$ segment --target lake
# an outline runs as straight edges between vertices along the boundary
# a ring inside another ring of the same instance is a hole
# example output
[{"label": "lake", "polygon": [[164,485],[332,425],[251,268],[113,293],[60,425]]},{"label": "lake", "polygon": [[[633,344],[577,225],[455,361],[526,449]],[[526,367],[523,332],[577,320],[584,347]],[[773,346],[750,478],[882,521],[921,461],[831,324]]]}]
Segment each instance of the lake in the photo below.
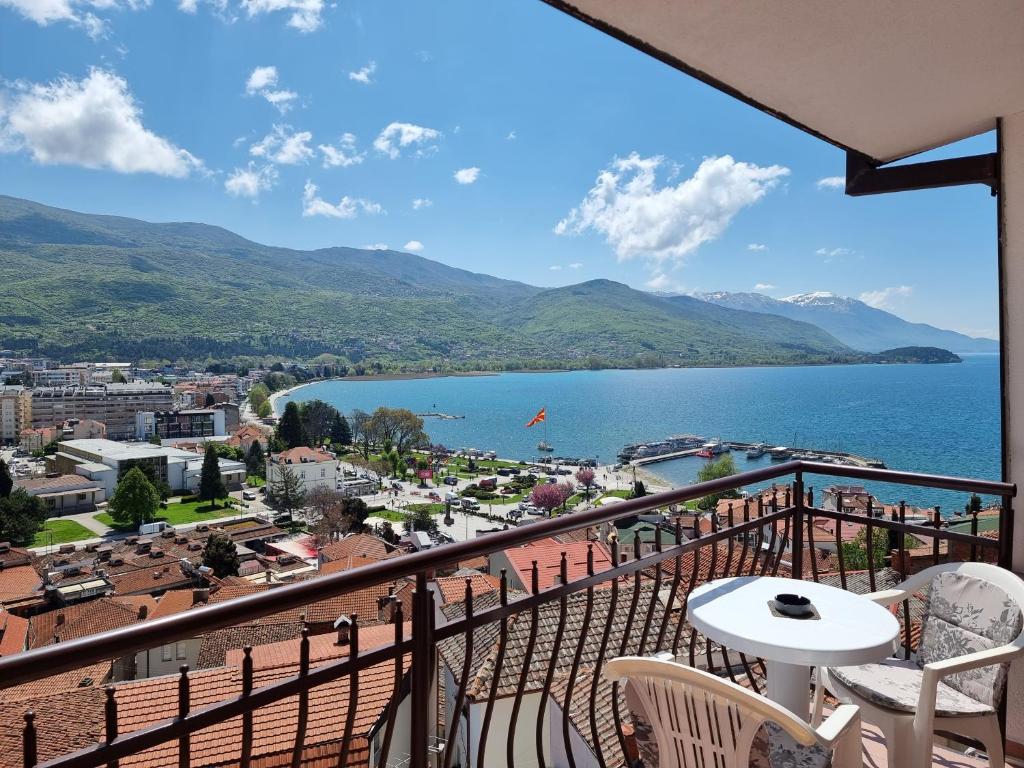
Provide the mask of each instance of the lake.
[{"label": "lake", "polygon": [[[432,441],[455,449],[469,447],[495,451],[502,457],[529,459],[537,456],[536,443],[545,436],[543,425],[524,427],[542,406],[548,410],[547,438],[560,456],[591,457],[610,463],[625,444],[662,439],[672,434],[693,433],[713,438],[846,451],[883,460],[889,468],[992,479],[1000,478],[1000,388],[998,355],[965,355],[963,364],[819,366],[760,368],[706,368],[518,373],[485,376],[395,380],[328,381],[309,384],[290,396],[297,401],[319,398],[348,413],[355,409],[370,411],[381,405],[466,416],[458,420],[424,419]],[[887,500],[962,508],[963,495],[909,488],[892,489],[879,485],[871,489]],[[693,481],[703,460],[690,458],[651,465],[647,468],[679,486]],[[733,453],[740,470],[769,463],[768,457],[748,462],[741,452]],[[276,406],[282,410],[288,398],[280,398]],[[821,487],[824,477],[807,482]]]}]

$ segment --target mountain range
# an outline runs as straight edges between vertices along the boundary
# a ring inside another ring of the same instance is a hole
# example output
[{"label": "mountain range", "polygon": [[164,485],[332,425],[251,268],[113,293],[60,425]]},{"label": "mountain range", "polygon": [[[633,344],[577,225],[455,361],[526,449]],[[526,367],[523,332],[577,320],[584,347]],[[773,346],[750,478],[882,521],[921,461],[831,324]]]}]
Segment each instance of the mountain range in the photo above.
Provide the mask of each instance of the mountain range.
[{"label": "mountain range", "polygon": [[999,352],[998,340],[973,337],[921,323],[911,323],[891,313],[871,306],[857,299],[840,296],[830,292],[818,291],[777,299],[758,293],[738,293],[718,292],[699,294],[701,299],[726,307],[747,311],[768,313],[811,323],[825,330],[851,348],[872,353],[897,347],[916,346],[944,348],[954,352]]},{"label": "mountain range", "polygon": [[[67,358],[194,361],[282,357],[310,359],[331,354],[353,363],[378,362],[387,367],[442,370],[685,365],[726,365],[852,362],[865,359],[854,346],[807,319],[687,296],[659,296],[604,279],[550,290],[452,267],[408,253],[338,247],[307,251],[260,245],[219,227],[195,223],[151,223],[127,218],[78,213],[0,195],[0,277],[6,289],[0,295],[0,348]],[[903,338],[895,347],[917,343]]]}]

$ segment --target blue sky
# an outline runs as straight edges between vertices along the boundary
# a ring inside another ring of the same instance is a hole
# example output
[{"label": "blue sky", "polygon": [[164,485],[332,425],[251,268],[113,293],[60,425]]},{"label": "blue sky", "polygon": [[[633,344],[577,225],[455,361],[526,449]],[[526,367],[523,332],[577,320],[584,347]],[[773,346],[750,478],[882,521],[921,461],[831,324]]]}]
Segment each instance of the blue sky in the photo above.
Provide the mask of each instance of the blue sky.
[{"label": "blue sky", "polygon": [[[983,186],[854,199],[820,181],[844,173],[841,151],[751,109],[537,2],[496,3],[285,0],[0,0],[0,192],[72,209],[162,221],[187,220],[218,224],[259,242],[299,248],[386,245],[461,267],[542,285],[562,285],[600,277],[667,291],[757,290],[779,297],[818,289],[861,297],[910,319],[991,337],[997,333],[995,203]],[[991,151],[992,135],[962,142],[954,152]]]}]

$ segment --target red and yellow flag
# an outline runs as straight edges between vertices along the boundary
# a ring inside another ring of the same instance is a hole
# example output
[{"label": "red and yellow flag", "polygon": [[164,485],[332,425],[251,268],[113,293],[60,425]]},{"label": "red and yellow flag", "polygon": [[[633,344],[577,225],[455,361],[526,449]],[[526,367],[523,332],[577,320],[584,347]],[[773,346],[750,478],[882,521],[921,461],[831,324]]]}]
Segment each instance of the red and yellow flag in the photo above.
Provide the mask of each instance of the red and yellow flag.
[{"label": "red and yellow flag", "polygon": [[531,427],[537,424],[546,420],[546,409],[542,408],[526,425],[526,427]]}]

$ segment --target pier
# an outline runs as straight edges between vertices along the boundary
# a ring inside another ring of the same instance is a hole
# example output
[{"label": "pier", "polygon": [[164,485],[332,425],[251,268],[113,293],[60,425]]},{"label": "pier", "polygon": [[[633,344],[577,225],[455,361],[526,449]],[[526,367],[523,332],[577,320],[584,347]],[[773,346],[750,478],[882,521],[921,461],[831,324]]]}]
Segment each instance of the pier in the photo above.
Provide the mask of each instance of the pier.
[{"label": "pier", "polygon": [[[839,460],[843,463],[855,466],[884,468],[885,464],[881,460],[844,452],[792,446],[786,446],[789,450],[795,453],[808,453],[823,457],[830,457],[834,460]],[[683,450],[632,459],[627,463],[633,466],[642,466],[676,459],[696,456],[703,448],[696,447]],[[745,451],[759,444],[754,442],[734,441],[722,441],[730,446],[730,450]]]}]

